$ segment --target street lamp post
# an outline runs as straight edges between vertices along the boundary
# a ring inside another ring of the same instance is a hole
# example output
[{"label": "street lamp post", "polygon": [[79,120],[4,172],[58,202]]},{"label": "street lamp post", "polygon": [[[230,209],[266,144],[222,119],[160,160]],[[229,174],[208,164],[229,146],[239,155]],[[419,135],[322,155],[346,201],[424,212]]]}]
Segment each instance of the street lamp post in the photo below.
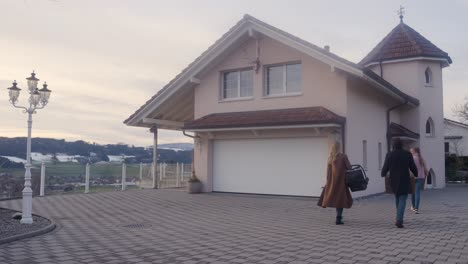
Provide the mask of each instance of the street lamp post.
[{"label": "street lamp post", "polygon": [[47,105],[51,92],[47,87],[45,82],[42,89],[38,89],[37,87],[39,80],[35,76],[34,71],[27,79],[29,94],[29,106],[18,106],[17,104],[21,89],[17,87],[16,81],[14,81],[12,87],[8,88],[10,101],[13,106],[24,110],[24,113],[28,113],[28,119],[27,156],[25,167],[25,179],[24,188],[22,192],[23,199],[22,204],[22,218],[20,223],[25,224],[33,224],[32,213],[32,194],[33,192],[31,188],[31,140],[32,118],[32,114],[36,113],[36,110],[44,108]]}]

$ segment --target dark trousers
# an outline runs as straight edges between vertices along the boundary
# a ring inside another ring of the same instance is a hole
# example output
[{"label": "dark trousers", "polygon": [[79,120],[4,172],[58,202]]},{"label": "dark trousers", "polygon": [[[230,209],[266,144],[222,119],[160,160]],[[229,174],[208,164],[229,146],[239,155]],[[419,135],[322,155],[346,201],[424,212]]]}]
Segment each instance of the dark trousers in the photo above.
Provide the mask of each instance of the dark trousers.
[{"label": "dark trousers", "polygon": [[407,197],[409,195],[405,194],[403,195],[395,195],[396,209],[396,221],[399,222],[403,222],[403,219],[406,205]]},{"label": "dark trousers", "polygon": [[337,218],[340,218],[341,220],[343,212],[343,208],[336,208]]}]

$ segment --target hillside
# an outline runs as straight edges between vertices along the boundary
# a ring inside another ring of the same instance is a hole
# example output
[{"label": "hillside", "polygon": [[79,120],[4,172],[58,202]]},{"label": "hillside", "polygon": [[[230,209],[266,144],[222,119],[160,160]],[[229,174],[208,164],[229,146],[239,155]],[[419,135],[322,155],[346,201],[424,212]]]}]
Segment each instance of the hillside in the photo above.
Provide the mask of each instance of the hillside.
[{"label": "hillside", "polygon": [[[77,156],[86,161],[90,159],[94,162],[101,161],[109,161],[109,157],[122,156],[126,156],[126,161],[131,163],[148,162],[152,161],[152,148],[137,147],[123,144],[109,144],[103,145],[81,141],[68,142],[62,139],[42,138],[33,138],[31,144],[31,151],[37,153],[36,156],[44,155],[51,157],[55,161],[59,162],[61,155]],[[179,143],[177,144],[167,144],[158,146],[158,155],[161,162],[173,163],[176,162],[191,163],[192,157],[192,152],[193,144]],[[0,137],[0,156],[15,157],[21,159],[26,159],[26,138],[22,137],[12,138]]]}]

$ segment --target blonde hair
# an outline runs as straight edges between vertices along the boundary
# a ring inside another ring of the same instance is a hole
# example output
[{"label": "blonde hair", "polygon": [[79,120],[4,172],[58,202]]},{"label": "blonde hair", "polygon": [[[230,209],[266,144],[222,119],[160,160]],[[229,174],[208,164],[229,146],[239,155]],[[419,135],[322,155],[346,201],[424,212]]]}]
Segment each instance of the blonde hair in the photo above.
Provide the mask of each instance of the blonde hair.
[{"label": "blonde hair", "polygon": [[331,145],[330,150],[330,151],[328,159],[328,163],[330,164],[334,162],[337,156],[340,152],[341,144],[338,142],[336,141]]},{"label": "blonde hair", "polygon": [[425,167],[425,163],[423,158],[421,154],[420,148],[418,147],[414,147],[413,149],[416,153],[419,159],[419,162],[421,166],[422,167],[426,168]]}]

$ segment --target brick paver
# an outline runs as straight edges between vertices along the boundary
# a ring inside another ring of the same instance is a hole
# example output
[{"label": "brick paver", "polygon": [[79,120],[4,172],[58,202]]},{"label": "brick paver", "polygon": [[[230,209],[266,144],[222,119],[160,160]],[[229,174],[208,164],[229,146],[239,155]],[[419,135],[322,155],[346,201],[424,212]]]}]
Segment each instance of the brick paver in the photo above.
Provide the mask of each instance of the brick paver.
[{"label": "brick paver", "polygon": [[[318,208],[314,198],[300,198],[225,194],[211,194],[191,195],[175,190],[149,190],[69,195],[34,198],[34,212],[54,220],[59,226],[53,233],[0,246],[0,263],[198,263],[262,263],[267,264],[298,263],[468,263],[468,185],[422,192],[421,214],[415,215],[407,211],[404,230],[394,227],[394,203],[391,195],[384,195],[355,201],[353,208],[344,212],[345,226],[334,226],[334,210]],[[21,200],[0,202],[0,206],[20,210]],[[135,224],[141,224],[140,228],[128,228]]]}]

